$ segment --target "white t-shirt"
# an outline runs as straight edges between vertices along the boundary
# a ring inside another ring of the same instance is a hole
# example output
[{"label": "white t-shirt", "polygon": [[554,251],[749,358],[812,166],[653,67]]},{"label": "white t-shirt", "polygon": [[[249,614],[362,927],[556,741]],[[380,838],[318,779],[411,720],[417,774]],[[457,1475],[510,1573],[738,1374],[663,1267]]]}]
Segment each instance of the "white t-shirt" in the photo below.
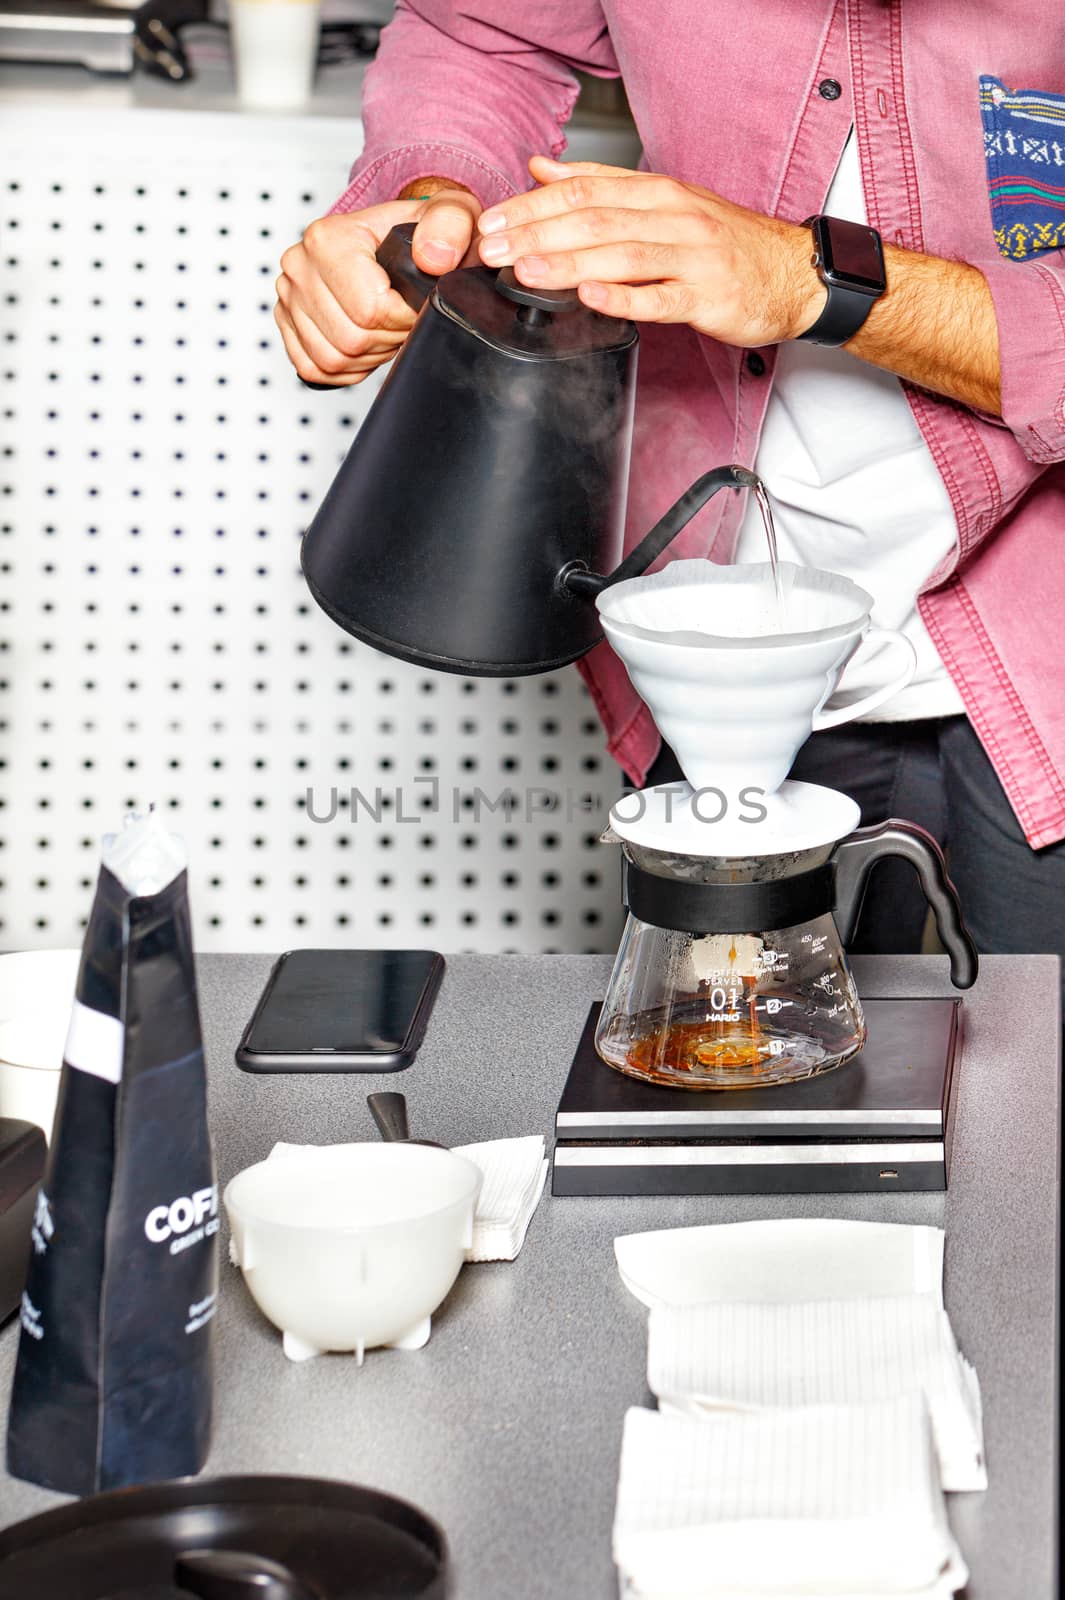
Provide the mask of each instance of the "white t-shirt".
[{"label": "white t-shirt", "polygon": [[[755,466],[771,497],[780,559],[839,572],[874,596],[873,623],[903,631],[914,645],[919,667],[910,686],[872,713],[868,720],[891,721],[950,715],[963,711],[963,704],[916,609],[916,592],[957,541],[956,523],[949,496],[896,377],[835,349],[795,341],[781,345]],[[857,148],[852,129],[824,205],[825,213],[847,220],[867,221]],[[734,558],[738,563],[767,560],[762,518],[750,495]],[[851,668],[844,679],[849,699],[883,681],[883,673]]]}]

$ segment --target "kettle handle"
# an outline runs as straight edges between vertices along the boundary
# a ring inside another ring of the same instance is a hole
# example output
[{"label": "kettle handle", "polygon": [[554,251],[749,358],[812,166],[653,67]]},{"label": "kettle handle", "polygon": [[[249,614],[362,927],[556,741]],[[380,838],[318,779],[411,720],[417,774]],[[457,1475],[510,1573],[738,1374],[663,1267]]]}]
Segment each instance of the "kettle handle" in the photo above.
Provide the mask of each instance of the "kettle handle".
[{"label": "kettle handle", "polygon": [[[416,222],[406,222],[393,227],[376,252],[376,260],[387,272],[392,285],[411,309],[418,312],[431,292],[437,280],[417,267],[412,256],[412,243]],[[337,385],[314,382],[301,378],[300,382],[306,389],[322,392],[335,392]]]},{"label": "kettle handle", "polygon": [[387,272],[392,286],[411,309],[418,312],[431,293],[437,281],[436,277],[424,272],[416,265],[412,253],[412,243],[417,223],[412,221],[399,224],[392,228],[379,247],[376,254],[377,261]]},{"label": "kettle handle", "polygon": [[948,875],[942,851],[934,838],[917,825],[890,818],[881,824],[859,829],[838,843],[831,859],[835,875],[835,917],[844,946],[854,934],[871,867],[881,857],[894,856],[908,860],[917,870],[925,896],[933,910],[940,939],[949,956],[952,982],[957,989],[971,988],[978,973],[978,954],[964,922],[957,892]]}]

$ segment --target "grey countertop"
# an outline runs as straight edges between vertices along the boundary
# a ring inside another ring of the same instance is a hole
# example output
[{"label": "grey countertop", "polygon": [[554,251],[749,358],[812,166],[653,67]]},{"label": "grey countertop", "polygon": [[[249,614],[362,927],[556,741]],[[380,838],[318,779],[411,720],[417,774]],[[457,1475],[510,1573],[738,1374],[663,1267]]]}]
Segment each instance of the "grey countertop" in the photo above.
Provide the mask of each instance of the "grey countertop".
[{"label": "grey countertop", "polygon": [[[854,1217],[947,1226],[946,1300],[961,1347],[978,1369],[983,1389],[990,1486],[986,1494],[949,1497],[950,1516],[972,1571],[967,1600],[1049,1600],[1055,1593],[1056,1304],[1059,1041],[1058,970],[1055,957],[987,957],[976,987],[968,995],[950,1195],[543,1200],[516,1262],[467,1267],[435,1320],[431,1342],[419,1352],[371,1351],[362,1370],[347,1356],[326,1356],[296,1367],[285,1361],[278,1333],[258,1315],[235,1269],[224,1267],[218,1334],[217,1416],[208,1472],[290,1472],[344,1478],[392,1491],[418,1503],[444,1526],[453,1549],[455,1600],[488,1600],[507,1593],[523,1600],[612,1600],[617,1593],[609,1543],[621,1426],[626,1406],[650,1402],[645,1380],[646,1314],[618,1279],[611,1246],[616,1234],[640,1229],[786,1215]],[[541,1131],[548,1135],[569,1059],[591,1001],[602,993],[610,962],[602,957],[453,957],[418,1061],[400,1076],[255,1077],[235,1068],[232,1052],[271,964],[266,957],[216,956],[203,959],[201,995],[211,1080],[212,1123],[222,1181],[265,1155],[276,1140],[326,1142],[373,1136],[364,1094],[375,1087],[404,1089],[416,1131],[449,1143]],[[856,959],[858,986],[869,996],[951,994],[943,957]],[[6,1524],[56,1502],[58,1497],[2,1477],[0,1521]],[[16,1343],[14,1326],[0,1335],[0,1388],[7,1391]]]}]

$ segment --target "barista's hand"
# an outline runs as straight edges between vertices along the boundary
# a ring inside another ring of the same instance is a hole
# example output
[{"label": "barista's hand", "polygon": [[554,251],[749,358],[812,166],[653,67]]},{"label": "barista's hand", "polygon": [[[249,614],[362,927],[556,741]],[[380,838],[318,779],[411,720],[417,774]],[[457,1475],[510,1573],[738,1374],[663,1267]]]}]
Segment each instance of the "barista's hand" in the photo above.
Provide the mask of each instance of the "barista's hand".
[{"label": "barista's hand", "polygon": [[811,266],[812,241],[809,229],[744,209],[696,184],[592,163],[559,163],[537,155],[528,166],[540,187],[484,211],[479,220],[481,258],[492,267],[513,263],[516,276],[529,286],[577,287],[583,303],[609,315],[641,321],[685,324],[728,344],[750,348],[792,338],[812,325],[823,307],[826,293]]},{"label": "barista's hand", "polygon": [[400,199],[352,213],[325,216],[309,224],[300,241],[283,254],[274,315],[287,352],[300,378],[314,383],[344,386],[355,384],[396,354],[414,323],[415,314],[390,285],[386,272],[375,260],[376,251],[394,225],[417,219],[412,252],[418,266],[437,276],[458,265],[469,248],[480,207],[473,195],[434,178],[409,187],[420,195],[435,187],[428,200]]}]

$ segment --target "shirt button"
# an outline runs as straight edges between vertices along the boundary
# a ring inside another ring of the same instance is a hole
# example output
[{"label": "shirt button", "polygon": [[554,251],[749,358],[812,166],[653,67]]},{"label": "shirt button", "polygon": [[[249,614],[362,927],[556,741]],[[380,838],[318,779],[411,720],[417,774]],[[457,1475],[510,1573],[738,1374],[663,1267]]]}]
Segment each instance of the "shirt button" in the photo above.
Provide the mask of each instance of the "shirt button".
[{"label": "shirt button", "polygon": [[831,101],[839,99],[842,93],[841,83],[832,78],[826,78],[819,83],[818,91],[822,98]]},{"label": "shirt button", "polygon": [[747,354],[746,363],[749,372],[755,377],[759,377],[763,376],[766,370],[766,364],[764,358],[756,351],[751,351]]}]

